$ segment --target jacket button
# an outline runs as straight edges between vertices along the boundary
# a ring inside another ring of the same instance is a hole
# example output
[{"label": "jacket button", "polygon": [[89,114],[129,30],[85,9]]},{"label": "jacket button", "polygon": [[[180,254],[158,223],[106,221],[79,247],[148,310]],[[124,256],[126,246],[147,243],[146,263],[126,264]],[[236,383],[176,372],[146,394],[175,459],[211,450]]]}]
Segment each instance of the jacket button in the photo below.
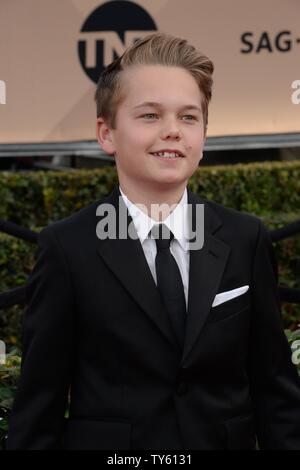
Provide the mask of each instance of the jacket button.
[{"label": "jacket button", "polygon": [[177,384],[176,393],[178,396],[182,396],[182,395],[186,394],[187,390],[188,390],[188,386],[186,382],[185,382],[182,381]]}]

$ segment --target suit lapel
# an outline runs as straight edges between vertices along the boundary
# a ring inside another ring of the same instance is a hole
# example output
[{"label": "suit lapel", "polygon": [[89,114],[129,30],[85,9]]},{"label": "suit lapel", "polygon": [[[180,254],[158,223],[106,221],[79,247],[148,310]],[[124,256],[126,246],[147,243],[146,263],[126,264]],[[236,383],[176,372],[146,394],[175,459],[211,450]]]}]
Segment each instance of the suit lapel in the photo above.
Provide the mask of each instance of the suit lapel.
[{"label": "suit lapel", "polygon": [[[144,253],[142,246],[139,240],[130,215],[117,186],[114,190],[103,202],[107,204],[112,204],[116,210],[116,227],[117,239],[112,239],[108,238],[104,240],[97,239],[97,250],[102,259],[115,275],[133,298],[170,343],[178,347],[176,338],[173,332],[168,315],[164,308],[157,288],[146,259]],[[119,212],[119,197],[127,218],[126,223],[128,229],[130,223],[136,239],[129,238],[123,239],[118,238],[119,228],[118,218]]]},{"label": "suit lapel", "polygon": [[188,190],[188,202],[193,206],[193,230],[196,230],[195,219],[195,210],[196,204],[204,204],[204,244],[202,248],[198,250],[190,250],[189,282],[188,309],[184,348],[182,359],[182,363],[186,360],[188,355],[191,351],[199,335],[209,313],[215,296],[218,290],[230,251],[230,247],[222,241],[213,235],[222,225],[222,221],[217,214],[206,201],[197,196]]}]

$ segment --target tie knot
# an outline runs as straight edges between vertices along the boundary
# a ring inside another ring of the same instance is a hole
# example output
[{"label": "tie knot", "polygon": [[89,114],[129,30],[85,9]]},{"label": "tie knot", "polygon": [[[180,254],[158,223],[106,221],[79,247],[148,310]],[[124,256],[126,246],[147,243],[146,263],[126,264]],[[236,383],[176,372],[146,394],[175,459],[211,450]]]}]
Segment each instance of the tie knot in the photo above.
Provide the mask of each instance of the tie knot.
[{"label": "tie knot", "polygon": [[170,245],[171,242],[174,237],[174,235],[165,224],[157,224],[155,225],[154,225],[150,233],[151,233],[156,243],[157,251],[164,249],[169,249]]}]

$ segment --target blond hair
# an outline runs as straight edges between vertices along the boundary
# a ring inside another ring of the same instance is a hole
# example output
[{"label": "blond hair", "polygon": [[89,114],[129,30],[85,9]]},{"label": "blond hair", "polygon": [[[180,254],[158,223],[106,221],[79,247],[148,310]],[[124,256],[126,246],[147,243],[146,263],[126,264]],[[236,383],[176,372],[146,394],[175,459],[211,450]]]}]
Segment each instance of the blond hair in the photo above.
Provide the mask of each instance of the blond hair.
[{"label": "blond hair", "polygon": [[205,127],[207,126],[208,116],[208,105],[212,95],[212,75],[214,68],[212,61],[184,39],[160,32],[152,33],[137,41],[123,52],[123,54],[108,65],[100,75],[97,85],[95,96],[97,111],[97,117],[102,117],[111,129],[116,129],[116,116],[118,107],[125,97],[125,93],[122,84],[121,77],[123,71],[134,65],[154,65],[177,66],[185,69],[194,77],[203,96],[202,105],[203,118]]}]

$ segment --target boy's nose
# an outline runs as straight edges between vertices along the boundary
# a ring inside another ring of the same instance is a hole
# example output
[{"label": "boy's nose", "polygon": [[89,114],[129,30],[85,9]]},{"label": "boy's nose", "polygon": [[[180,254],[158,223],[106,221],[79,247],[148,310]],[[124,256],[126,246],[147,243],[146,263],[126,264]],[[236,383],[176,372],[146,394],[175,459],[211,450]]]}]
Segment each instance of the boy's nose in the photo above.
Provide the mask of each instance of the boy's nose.
[{"label": "boy's nose", "polygon": [[178,140],[181,138],[180,132],[178,131],[171,131],[167,133],[164,133],[163,137],[161,137],[165,140],[171,139]]},{"label": "boy's nose", "polygon": [[181,133],[179,129],[176,125],[170,125],[164,129],[161,134],[161,137],[164,139],[175,139],[177,140],[181,138]]}]

